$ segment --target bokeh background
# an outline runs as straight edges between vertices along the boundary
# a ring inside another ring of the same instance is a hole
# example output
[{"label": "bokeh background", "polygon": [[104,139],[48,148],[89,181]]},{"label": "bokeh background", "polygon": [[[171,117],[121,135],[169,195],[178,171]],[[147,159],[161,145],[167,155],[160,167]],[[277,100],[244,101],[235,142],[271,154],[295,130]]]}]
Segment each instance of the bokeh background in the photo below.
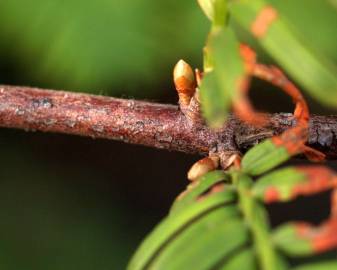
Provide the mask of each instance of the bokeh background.
[{"label": "bokeh background", "polygon": [[[199,157],[110,141],[56,134],[32,133],[1,128],[0,136],[0,268],[5,270],[112,269],[124,269],[130,257],[142,239],[167,212],[170,204],[174,198],[187,184],[186,171]],[[177,103],[172,81],[172,67],[182,57],[196,68],[202,65],[202,48],[210,25],[194,0],[185,1],[177,0],[166,1],[146,0],[125,1],[121,0],[0,0],[0,84],[24,85],[93,93],[118,97],[144,99],[157,102]],[[309,44],[337,63],[337,37],[333,29],[337,27],[336,4],[334,0],[279,1],[270,0],[286,15],[290,25],[306,35]],[[301,218],[318,222],[328,214],[326,194],[322,194],[315,203],[315,212],[305,199],[300,199],[295,206],[291,204],[271,206],[272,223],[277,224],[287,218],[302,214]],[[252,97],[257,108],[273,112],[293,110],[287,97],[267,85],[254,81]],[[272,63],[273,59],[266,54],[244,33],[240,33],[242,40],[250,42],[259,52],[261,61]],[[321,114],[336,113],[325,109],[308,97],[312,111]],[[314,29],[307,27],[307,23],[313,20],[317,22]]]}]

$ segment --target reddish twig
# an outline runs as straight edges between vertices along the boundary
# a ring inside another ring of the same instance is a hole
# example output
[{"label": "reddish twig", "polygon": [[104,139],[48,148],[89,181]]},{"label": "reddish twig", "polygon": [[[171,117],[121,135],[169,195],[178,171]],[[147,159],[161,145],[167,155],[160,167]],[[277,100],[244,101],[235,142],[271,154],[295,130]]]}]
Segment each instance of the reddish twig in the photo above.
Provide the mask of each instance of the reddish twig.
[{"label": "reddish twig", "polygon": [[[268,125],[262,128],[253,127],[243,123],[235,117],[230,117],[223,129],[218,131],[214,131],[199,123],[192,126],[176,105],[161,104],[76,93],[15,86],[0,86],[0,126],[3,127],[63,133],[118,140],[131,143],[145,145],[153,147],[190,153],[208,154],[214,147],[226,141],[234,140],[240,150],[244,151],[261,140],[281,133],[295,124],[291,114],[283,113],[270,115],[270,121]],[[337,116],[312,116],[310,120],[309,141],[308,145],[324,152],[330,160],[337,158]]]}]

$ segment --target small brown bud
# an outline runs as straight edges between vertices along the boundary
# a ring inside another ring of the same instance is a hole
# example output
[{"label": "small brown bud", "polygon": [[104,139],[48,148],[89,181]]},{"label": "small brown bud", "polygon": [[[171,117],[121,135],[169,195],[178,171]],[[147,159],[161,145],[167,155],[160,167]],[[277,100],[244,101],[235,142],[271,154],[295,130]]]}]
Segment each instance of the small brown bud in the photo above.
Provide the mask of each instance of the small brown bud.
[{"label": "small brown bud", "polygon": [[230,152],[231,151],[227,152],[223,152],[219,154],[220,158],[221,167],[224,169],[230,168],[228,167],[235,165],[233,166],[239,167],[240,165],[241,159],[240,154],[235,152]]},{"label": "small brown bud", "polygon": [[173,73],[173,77],[175,85],[175,87],[177,91],[179,96],[179,100],[181,104],[187,106],[189,103],[191,98],[194,94],[196,86],[196,83],[193,71],[191,67],[184,61],[183,60],[179,60],[177,64],[175,65]]},{"label": "small brown bud", "polygon": [[219,165],[219,157],[214,155],[211,156],[207,157],[206,157],[196,162],[191,168],[188,173],[188,176],[187,176],[189,180],[193,181],[197,179],[208,172],[215,170]]}]

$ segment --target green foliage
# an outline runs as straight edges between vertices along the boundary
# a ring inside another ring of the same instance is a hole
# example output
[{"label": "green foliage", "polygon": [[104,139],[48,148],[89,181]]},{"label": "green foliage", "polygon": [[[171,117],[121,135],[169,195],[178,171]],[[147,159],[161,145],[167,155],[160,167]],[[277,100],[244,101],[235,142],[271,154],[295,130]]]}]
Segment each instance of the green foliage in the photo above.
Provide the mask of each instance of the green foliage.
[{"label": "green foliage", "polygon": [[201,103],[203,107],[203,111],[205,118],[210,126],[216,128],[221,127],[226,118],[227,114],[240,85],[240,81],[244,73],[243,61],[239,49],[239,43],[233,30],[227,27],[228,7],[227,1],[223,0],[215,0],[213,1],[199,1],[205,13],[212,22],[212,28],[209,34],[207,42],[204,51],[204,69],[205,73],[200,88]]},{"label": "green foliage", "polygon": [[300,238],[297,233],[296,228],[293,223],[289,223],[283,225],[276,229],[274,233],[273,234],[273,241],[278,247],[280,249],[285,253],[290,256],[303,256],[312,254],[312,248],[309,241]]},{"label": "green foliage", "polygon": [[278,199],[281,201],[287,201],[293,199],[293,191],[299,184],[306,183],[306,178],[304,174],[298,171],[293,167],[290,167],[278,170],[277,170],[266,175],[260,178],[259,178],[258,182],[254,185],[252,192],[257,196],[263,198],[267,191],[273,188],[278,194]]},{"label": "green foliage", "polygon": [[200,6],[204,12],[207,17],[211,20],[214,27],[221,27],[225,24],[228,17],[228,5],[227,0],[198,0],[198,2]]},{"label": "green foliage", "polygon": [[225,262],[221,265],[219,265],[219,269],[224,270],[235,270],[239,269],[252,270],[257,270],[258,268],[255,258],[255,256],[254,252],[252,248],[245,248],[247,249],[240,250],[236,252],[236,256],[234,256],[231,258],[229,258],[227,262]]},{"label": "green foliage", "polygon": [[198,2],[203,11],[208,18],[212,21],[214,17],[214,0],[198,0]]},{"label": "green foliage", "polygon": [[242,160],[242,167],[244,171],[252,175],[257,175],[261,174],[282,163],[290,158],[290,156],[285,148],[280,146],[275,146],[270,139],[259,144],[255,147],[249,150]]},{"label": "green foliage", "polygon": [[[302,36],[288,26],[287,22],[280,13],[277,18],[272,22],[265,35],[257,40],[262,47],[275,59],[279,65],[292,75],[309,93],[320,101],[327,105],[337,107],[337,77],[335,76],[337,68],[331,60],[320,53],[311,48],[311,45],[306,42],[306,36],[302,32]],[[242,27],[246,30],[250,31],[251,26],[255,19],[264,7],[268,5],[268,1],[262,0],[256,0],[252,1],[246,0],[241,0],[234,4],[231,9],[233,18]],[[308,22],[307,28],[310,28],[310,25],[315,22]]]},{"label": "green foliage", "polygon": [[[334,234],[335,221],[325,223],[318,229],[304,235],[298,231],[303,227],[303,223],[289,222],[273,230],[269,224],[269,219],[264,202],[287,201],[301,195],[313,194],[331,188],[337,177],[333,172],[324,167],[290,167],[269,172],[292,157],[284,145],[276,145],[271,138],[255,146],[244,155],[240,168],[232,168],[226,172],[214,171],[203,176],[188,186],[186,190],[176,199],[169,214],[144,241],[129,264],[129,270],[152,269],[262,269],[267,270],[280,269],[334,269],[337,265],[337,260],[321,261],[317,253],[325,251],[318,248],[315,241],[320,240],[320,232],[324,231],[324,244],[328,233]],[[230,106],[237,97],[239,83],[245,75],[243,59],[240,54],[239,41],[233,29],[237,32],[239,27],[250,33],[252,25],[262,10],[275,1],[251,0],[226,1],[222,0],[198,0],[206,15],[213,23],[204,51],[204,76],[200,86],[201,102],[206,119],[211,127],[219,127],[223,124]],[[278,10],[279,2],[271,12],[272,23],[261,35],[255,33],[258,43],[268,53],[315,97],[325,104],[337,106],[337,84],[334,61],[320,54],[303,40],[313,37],[307,30],[303,32],[304,39],[294,30],[296,23],[291,24],[287,22],[287,16],[282,14],[291,5],[289,1],[285,1],[284,7]],[[290,260],[294,257],[302,257],[301,261],[295,263]],[[315,227],[304,224],[306,231]],[[296,133],[292,138],[292,143],[296,144]],[[314,2],[310,1],[309,7],[314,8]],[[331,53],[326,45],[325,54]],[[327,43],[331,42],[331,38],[327,38]],[[314,46],[321,42],[314,42]]]},{"label": "green foliage", "polygon": [[335,261],[326,261],[328,262],[316,263],[300,266],[293,269],[295,270],[335,270],[337,267],[337,262]]},{"label": "green foliage", "polygon": [[[186,190],[175,201],[168,217],[162,221],[144,241],[132,259],[129,265],[128,270],[148,269],[242,269],[237,267],[245,267],[243,269],[263,269],[267,270],[280,269],[304,269],[316,266],[314,262],[311,267],[308,262],[319,258],[310,240],[299,236],[294,223],[287,223],[273,230],[269,226],[268,215],[263,204],[265,200],[264,191],[269,185],[279,189],[289,195],[289,190],[296,184],[310,180],[293,168],[289,168],[273,171],[255,182],[252,177],[255,172],[243,169],[232,169],[226,172],[214,171],[203,176],[188,186]],[[280,160],[271,164],[270,159],[277,159],[277,155],[259,161],[260,173],[266,172],[280,164]],[[253,148],[244,156],[243,160],[255,160],[260,158],[260,148],[267,144],[259,144]],[[288,262],[293,256],[302,256],[303,260],[294,268]],[[316,264],[328,268],[336,265],[337,260]]]},{"label": "green foliage", "polygon": [[[216,170],[206,175],[201,177],[200,181],[191,183],[187,188],[188,192],[180,199],[175,201],[171,208],[170,213],[171,215],[174,211],[174,213],[180,209],[184,208],[186,205],[193,204],[196,199],[202,194],[206,192],[209,188],[209,187],[214,185],[225,181],[229,182],[229,176],[222,171],[218,170]],[[235,194],[233,192],[229,192],[225,194],[232,200],[236,199],[235,198]]]},{"label": "green foliage", "polygon": [[244,174],[240,175],[233,172],[233,181],[236,185],[238,190],[239,198],[239,202],[244,219],[248,225],[251,231],[253,246],[260,265],[261,269],[285,269],[285,266],[280,262],[281,258],[274,248],[272,243],[269,238],[269,227],[267,215],[265,210],[259,202],[255,200],[251,197],[251,189],[253,185],[253,181],[249,176]]},{"label": "green foliage", "polygon": [[[218,209],[217,213],[221,213],[222,206],[228,205],[227,210],[220,214],[220,218],[219,222],[225,222],[229,217],[238,216],[239,211],[236,206],[231,205],[235,200],[232,191],[212,195],[196,204],[194,199],[193,204],[186,204],[183,211],[174,212],[160,223],[153,232],[143,243],[135,255],[129,266],[129,269],[143,269],[152,265],[155,261],[160,260],[158,256],[164,252],[163,255],[166,261],[168,256],[176,256],[176,252],[172,255],[172,252],[170,248],[168,255],[165,251],[167,247],[182,235],[184,235],[186,229],[188,236],[186,236],[188,240],[180,244],[190,246],[195,244],[190,241],[190,239],[195,240],[197,235],[201,235],[208,231],[207,224],[213,229],[212,222],[208,223],[206,217]],[[199,224],[200,221],[202,225],[197,225],[197,229],[193,229],[192,231],[197,233],[192,236],[188,229],[190,224]],[[192,257],[186,256],[188,261],[183,262],[184,264],[191,263]],[[204,225],[204,220],[206,220],[206,225]],[[217,220],[217,216],[213,218]],[[217,234],[220,232],[213,232]],[[168,267],[168,269],[174,269],[169,267]]]},{"label": "green foliage", "polygon": [[[242,60],[239,51],[239,44],[235,37],[234,33],[231,29],[220,27],[215,27],[211,32],[209,36],[206,48],[207,58],[212,60],[212,71],[206,73],[200,87],[201,104],[204,104],[204,116],[212,127],[221,127],[226,117],[227,113],[234,98],[241,78],[244,70]],[[222,60],[226,58],[226,62]]]},{"label": "green foliage", "polygon": [[[215,210],[214,210],[206,216],[197,221],[192,224],[162,252],[161,251],[160,256],[156,257],[150,267],[154,269],[208,269],[212,267],[225,256],[229,256],[232,252],[241,247],[248,241],[248,232],[244,225],[239,218],[235,218],[232,213],[226,210],[231,210],[231,208],[226,209],[220,208]],[[185,256],[177,256],[181,251],[185,251]],[[204,256],[206,249],[207,251],[207,256]],[[217,248],[221,245],[221,249]]]},{"label": "green foliage", "polygon": [[[216,76],[206,74],[204,84],[201,86],[202,90],[204,115],[211,126],[220,126],[219,122],[224,120],[229,109],[229,104],[237,91],[238,83],[233,86],[233,82],[244,75],[244,70],[235,68],[241,65],[242,59],[238,56],[238,47],[229,45],[234,42],[246,42],[254,47],[258,46],[269,55],[307,91],[320,102],[333,107],[337,107],[337,79],[335,75],[337,70],[335,49],[337,41],[336,36],[331,26],[337,24],[337,12],[332,8],[330,1],[318,1],[312,0],[306,1],[306,6],[304,10],[302,1],[248,0],[230,1],[228,10],[229,14],[229,27],[235,30],[237,36],[231,34],[226,37],[232,41],[223,44],[223,52],[214,54],[214,59],[227,65],[227,69],[222,71],[221,77],[222,83],[218,84]],[[256,38],[251,34],[251,27],[263,8],[272,4],[278,16],[271,23],[262,37]],[[210,20],[214,20],[214,1],[199,1],[202,5],[203,10]],[[205,51],[211,51],[208,40]],[[320,20],[312,20],[313,16]],[[213,34],[211,30],[209,41]],[[219,94],[208,93],[214,91]],[[304,11],[299,14],[298,10]],[[233,67],[236,72],[232,72]],[[226,57],[231,54],[230,58]]]}]

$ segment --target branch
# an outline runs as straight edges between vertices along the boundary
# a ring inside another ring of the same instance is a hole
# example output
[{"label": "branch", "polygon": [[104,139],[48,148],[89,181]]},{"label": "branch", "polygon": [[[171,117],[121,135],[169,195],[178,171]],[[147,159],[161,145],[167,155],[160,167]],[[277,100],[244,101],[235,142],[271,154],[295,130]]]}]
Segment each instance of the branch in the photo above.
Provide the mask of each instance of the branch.
[{"label": "branch", "polygon": [[[0,86],[0,127],[15,128],[36,131],[54,132],[110,139],[188,153],[206,154],[216,146],[227,141],[234,140],[240,150],[244,151],[261,140],[282,132],[292,126],[294,122],[292,114],[284,113],[270,115],[270,122],[265,128],[257,128],[244,124],[231,115],[222,130],[214,131],[201,124],[192,125],[179,110],[178,106],[152,103],[141,101],[120,99],[102,96],[15,86]],[[329,159],[337,159],[337,116],[312,116],[310,122],[309,145],[325,153]]]}]

